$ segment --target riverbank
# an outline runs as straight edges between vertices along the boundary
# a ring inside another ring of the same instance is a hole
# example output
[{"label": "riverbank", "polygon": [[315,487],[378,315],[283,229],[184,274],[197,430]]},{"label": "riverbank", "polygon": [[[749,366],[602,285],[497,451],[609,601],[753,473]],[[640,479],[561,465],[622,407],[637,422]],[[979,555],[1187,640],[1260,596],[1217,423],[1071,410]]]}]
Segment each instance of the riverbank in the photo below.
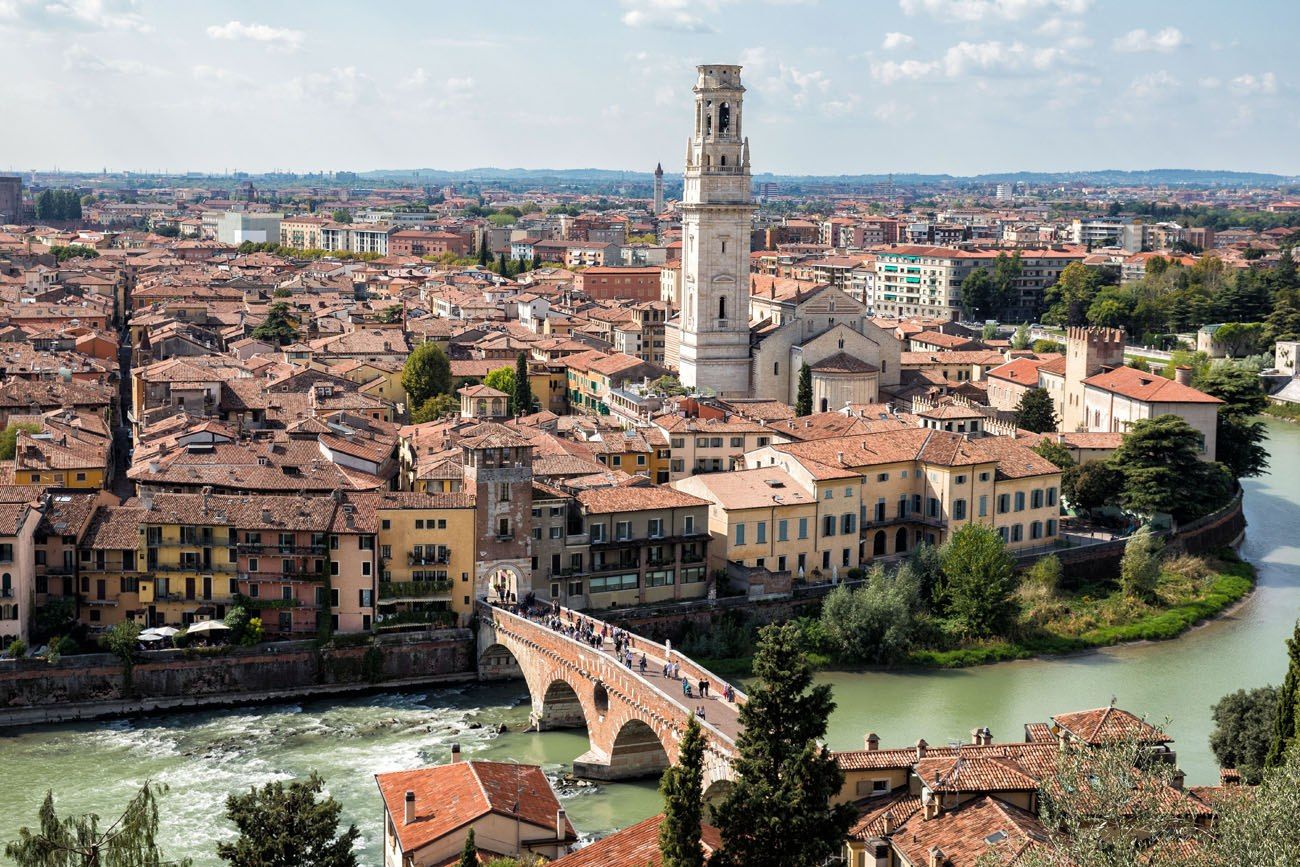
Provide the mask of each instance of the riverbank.
[{"label": "riverbank", "polygon": [[1264,410],[1264,414],[1272,418],[1295,423],[1300,421],[1300,405],[1292,404],[1288,404],[1270,403]]},{"label": "riverbank", "polygon": [[[1130,600],[1117,587],[1090,583],[1071,591],[1036,597],[1023,591],[1018,596],[1020,615],[1012,637],[967,643],[951,648],[918,648],[907,654],[898,667],[954,669],[1018,660],[1068,656],[1129,643],[1169,641],[1181,637],[1194,627],[1232,612],[1252,592],[1256,583],[1256,569],[1227,548],[1208,558],[1174,557],[1162,572],[1153,603]],[[696,657],[700,664],[727,678],[751,677],[752,656],[745,654],[725,657]],[[813,650],[810,656],[816,667],[825,671],[871,670],[834,659],[831,655]],[[820,623],[813,617],[798,618],[812,644],[816,644]]]}]

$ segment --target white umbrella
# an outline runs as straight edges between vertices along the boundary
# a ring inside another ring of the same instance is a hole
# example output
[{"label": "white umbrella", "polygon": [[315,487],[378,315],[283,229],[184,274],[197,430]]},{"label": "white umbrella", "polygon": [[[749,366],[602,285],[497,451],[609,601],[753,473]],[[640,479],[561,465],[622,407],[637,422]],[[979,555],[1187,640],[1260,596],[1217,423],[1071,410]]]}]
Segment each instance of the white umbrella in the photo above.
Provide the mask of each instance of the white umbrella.
[{"label": "white umbrella", "polygon": [[161,626],[145,630],[145,632],[159,635],[165,637],[170,637],[177,634],[181,631],[175,627],[167,626]]},{"label": "white umbrella", "polygon": [[227,631],[231,628],[220,621],[214,620],[209,620],[196,623],[190,626],[187,631],[187,635],[204,634],[217,631]]},{"label": "white umbrella", "polygon": [[142,642],[154,642],[163,640],[163,636],[153,633],[147,632],[143,632],[138,636],[138,640]]}]

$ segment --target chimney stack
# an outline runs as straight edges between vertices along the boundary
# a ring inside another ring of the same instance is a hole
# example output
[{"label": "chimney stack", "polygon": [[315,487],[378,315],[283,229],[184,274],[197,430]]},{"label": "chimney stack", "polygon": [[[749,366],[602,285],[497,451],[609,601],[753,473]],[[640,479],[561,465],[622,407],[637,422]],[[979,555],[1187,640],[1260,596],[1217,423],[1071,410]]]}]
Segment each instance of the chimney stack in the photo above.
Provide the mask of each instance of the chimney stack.
[{"label": "chimney stack", "polygon": [[982,730],[978,727],[971,729],[971,745],[982,745]]},{"label": "chimney stack", "polygon": [[459,743],[451,743],[451,763],[457,763],[461,761],[461,748]]},{"label": "chimney stack", "polygon": [[929,850],[928,857],[928,867],[944,867],[946,857],[944,853],[938,846],[934,846]]},{"label": "chimney stack", "polygon": [[915,746],[916,752],[916,758],[919,760],[925,757],[928,744],[923,738],[917,741]]},{"label": "chimney stack", "polygon": [[882,820],[882,831],[884,835],[892,834],[895,829],[894,817],[890,813],[886,813]]},{"label": "chimney stack", "polygon": [[1238,771],[1234,768],[1221,768],[1219,774],[1221,786],[1238,786],[1241,782],[1241,777]]},{"label": "chimney stack", "polygon": [[564,840],[566,836],[566,811],[563,807],[557,810],[556,821],[556,836],[557,840]]},{"label": "chimney stack", "polygon": [[868,751],[878,751],[880,739],[876,733],[873,732],[866,735],[865,740],[865,746]]},{"label": "chimney stack", "polygon": [[415,793],[412,789],[405,792],[404,811],[404,825],[410,825],[415,819]]},{"label": "chimney stack", "polygon": [[1191,386],[1192,371],[1191,367],[1186,365],[1180,365],[1175,368],[1174,380],[1179,384],[1187,386]]}]

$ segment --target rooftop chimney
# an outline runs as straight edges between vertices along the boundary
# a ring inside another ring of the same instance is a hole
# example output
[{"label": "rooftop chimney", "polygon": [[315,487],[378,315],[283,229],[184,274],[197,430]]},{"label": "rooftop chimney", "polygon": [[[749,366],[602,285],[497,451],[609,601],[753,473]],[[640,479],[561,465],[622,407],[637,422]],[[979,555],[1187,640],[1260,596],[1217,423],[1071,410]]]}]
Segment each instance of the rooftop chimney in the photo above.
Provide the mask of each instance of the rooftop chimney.
[{"label": "rooftop chimney", "polygon": [[405,792],[404,807],[404,825],[410,825],[415,819],[415,794],[413,790],[408,790]]},{"label": "rooftop chimney", "polygon": [[1185,780],[1185,772],[1178,768],[1171,777],[1170,783],[1173,788],[1179,791],[1184,790]]},{"label": "rooftop chimney", "polygon": [[882,830],[883,834],[888,835],[892,833],[895,829],[895,822],[892,814],[886,813],[882,820]]},{"label": "rooftop chimney", "polygon": [[971,729],[971,745],[982,745],[982,730],[978,727]]},{"label": "rooftop chimney", "polygon": [[925,757],[928,744],[923,738],[917,741],[915,746],[916,750],[916,756],[918,760]]},{"label": "rooftop chimney", "polygon": [[928,867],[944,867],[946,857],[944,853],[938,846],[934,846],[929,850],[928,857]]},{"label": "rooftop chimney", "polygon": [[451,748],[451,763],[457,763],[461,761],[461,748],[459,743],[452,743]]},{"label": "rooftop chimney", "polygon": [[1174,380],[1179,384],[1187,386],[1191,385],[1192,370],[1190,366],[1180,365],[1175,368]]},{"label": "rooftop chimney", "polygon": [[880,739],[876,733],[873,732],[866,735],[865,740],[865,746],[868,751],[878,751]]},{"label": "rooftop chimney", "polygon": [[563,840],[566,836],[566,812],[564,808],[557,809],[556,822],[556,836],[557,840]]}]

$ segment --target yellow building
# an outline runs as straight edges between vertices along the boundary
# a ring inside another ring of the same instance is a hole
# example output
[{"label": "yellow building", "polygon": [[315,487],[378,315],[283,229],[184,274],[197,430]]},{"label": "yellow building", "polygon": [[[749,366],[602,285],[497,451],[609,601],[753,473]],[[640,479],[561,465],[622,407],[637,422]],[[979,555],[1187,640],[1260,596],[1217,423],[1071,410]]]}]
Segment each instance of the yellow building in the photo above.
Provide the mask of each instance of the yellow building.
[{"label": "yellow building", "polygon": [[232,582],[236,580],[239,566],[237,549],[238,537],[231,514],[202,495],[180,494],[145,495],[128,503],[139,508],[137,567],[139,571],[138,592],[139,620],[149,626],[186,626],[198,620],[223,617],[225,606],[232,603]]},{"label": "yellow building", "polygon": [[463,625],[473,613],[475,561],[475,498],[469,493],[434,493],[386,492],[378,498],[377,511],[380,572],[378,588],[379,627],[414,622],[452,622]]}]

